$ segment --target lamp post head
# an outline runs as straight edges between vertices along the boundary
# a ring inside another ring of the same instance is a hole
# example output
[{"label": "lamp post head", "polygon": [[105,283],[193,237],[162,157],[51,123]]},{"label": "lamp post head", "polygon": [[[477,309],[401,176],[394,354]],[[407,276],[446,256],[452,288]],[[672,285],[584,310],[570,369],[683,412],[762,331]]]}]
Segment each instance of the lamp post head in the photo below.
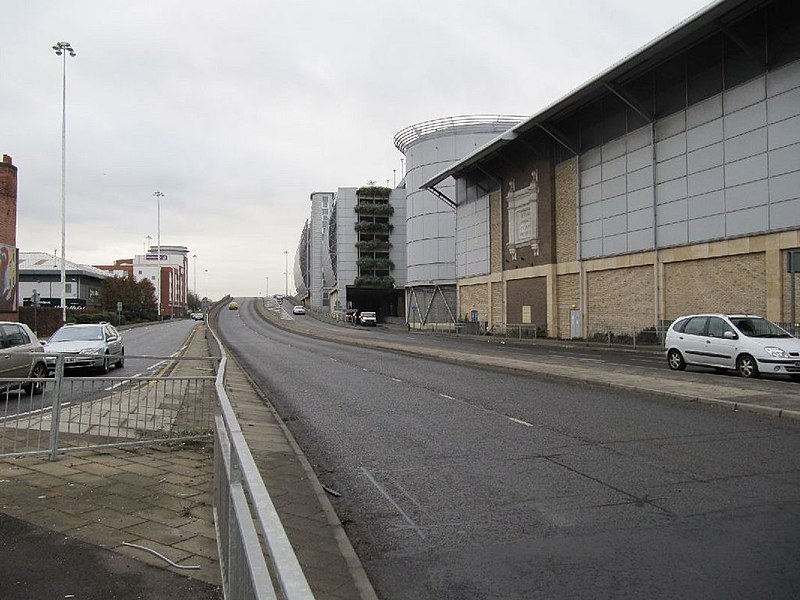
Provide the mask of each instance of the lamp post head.
[{"label": "lamp post head", "polygon": [[76,56],[76,53],[69,42],[59,42],[52,47],[55,52],[56,56],[60,56],[65,53],[66,53],[73,57]]}]

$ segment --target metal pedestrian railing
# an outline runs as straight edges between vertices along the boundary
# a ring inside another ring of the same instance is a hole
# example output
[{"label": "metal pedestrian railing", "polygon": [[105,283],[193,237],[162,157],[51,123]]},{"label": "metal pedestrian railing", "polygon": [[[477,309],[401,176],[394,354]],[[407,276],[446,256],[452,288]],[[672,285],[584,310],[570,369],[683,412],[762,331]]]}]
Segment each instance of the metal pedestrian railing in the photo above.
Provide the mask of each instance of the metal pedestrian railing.
[{"label": "metal pedestrian railing", "polygon": [[280,597],[286,600],[313,600],[314,596],[304,575],[246,441],[224,386],[225,369],[228,359],[218,339],[213,335],[223,354],[215,385],[219,403],[216,417],[214,463],[215,493],[214,514],[225,599],[238,599],[271,600],[276,598],[276,587],[280,592]]},{"label": "metal pedestrian railing", "polygon": [[[211,438],[216,401],[215,379],[213,375],[180,376],[166,373],[178,371],[177,365],[192,361],[209,361],[217,358],[177,357],[125,357],[129,360],[139,358],[163,358],[167,363],[161,375],[139,375],[131,377],[87,376],[65,376],[63,368],[64,355],[57,358],[55,373],[45,379],[0,379],[0,456],[49,455],[54,461],[59,453],[84,449],[127,446]],[[42,384],[40,394],[36,385]]]}]

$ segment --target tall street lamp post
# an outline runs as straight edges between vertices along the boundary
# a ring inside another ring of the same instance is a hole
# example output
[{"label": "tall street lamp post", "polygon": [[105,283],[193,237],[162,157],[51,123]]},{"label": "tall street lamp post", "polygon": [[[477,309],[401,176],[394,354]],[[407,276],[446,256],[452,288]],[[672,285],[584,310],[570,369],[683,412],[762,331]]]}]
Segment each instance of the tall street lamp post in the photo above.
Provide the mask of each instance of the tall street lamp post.
[{"label": "tall street lamp post", "polygon": [[288,296],[288,250],[284,250],[285,260],[285,296]]},{"label": "tall street lamp post", "polygon": [[161,320],[162,316],[162,292],[161,259],[161,249],[160,226],[160,201],[164,194],[159,191],[155,191],[153,195],[157,200],[157,265],[158,297],[158,319]]},{"label": "tall street lamp post", "polygon": [[61,295],[62,321],[66,324],[66,261],[65,256],[66,234],[66,185],[65,181],[66,169],[66,56],[76,57],[76,53],[69,42],[58,42],[52,47],[56,55],[62,57],[62,163],[61,168],[62,174],[61,197],[61,272],[60,276],[61,284]]},{"label": "tall street lamp post", "polygon": [[193,255],[194,269],[194,293],[198,300],[199,300],[199,295],[197,289],[197,255],[195,254]]}]

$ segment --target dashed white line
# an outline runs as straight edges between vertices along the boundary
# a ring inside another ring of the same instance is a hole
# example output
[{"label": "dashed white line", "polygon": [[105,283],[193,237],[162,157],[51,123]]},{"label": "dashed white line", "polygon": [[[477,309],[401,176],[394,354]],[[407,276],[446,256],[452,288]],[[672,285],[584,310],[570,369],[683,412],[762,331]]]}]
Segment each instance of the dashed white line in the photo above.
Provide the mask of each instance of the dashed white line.
[{"label": "dashed white line", "polygon": [[391,380],[395,382],[402,382],[402,380],[397,378],[392,377]]},{"label": "dashed white line", "polygon": [[439,393],[439,396],[447,399],[454,400],[455,400],[455,398],[451,396],[441,393]]},{"label": "dashed white line", "polygon": [[530,423],[523,420],[508,416],[507,417],[508,419],[516,423],[529,427],[533,427],[533,424]]}]

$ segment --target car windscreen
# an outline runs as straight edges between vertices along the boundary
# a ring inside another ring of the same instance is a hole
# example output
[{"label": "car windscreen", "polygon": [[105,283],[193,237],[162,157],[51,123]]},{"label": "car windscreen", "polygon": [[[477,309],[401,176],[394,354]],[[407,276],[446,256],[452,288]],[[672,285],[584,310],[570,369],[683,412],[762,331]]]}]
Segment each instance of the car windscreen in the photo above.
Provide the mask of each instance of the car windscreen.
[{"label": "car windscreen", "polygon": [[67,327],[59,330],[50,338],[50,342],[85,340],[102,340],[103,336],[102,329],[98,328],[77,328]]},{"label": "car windscreen", "polygon": [[791,335],[770,321],[766,319],[754,317],[739,317],[737,318],[731,318],[731,322],[737,327],[741,333],[749,337],[762,338],[787,338],[792,337]]}]

